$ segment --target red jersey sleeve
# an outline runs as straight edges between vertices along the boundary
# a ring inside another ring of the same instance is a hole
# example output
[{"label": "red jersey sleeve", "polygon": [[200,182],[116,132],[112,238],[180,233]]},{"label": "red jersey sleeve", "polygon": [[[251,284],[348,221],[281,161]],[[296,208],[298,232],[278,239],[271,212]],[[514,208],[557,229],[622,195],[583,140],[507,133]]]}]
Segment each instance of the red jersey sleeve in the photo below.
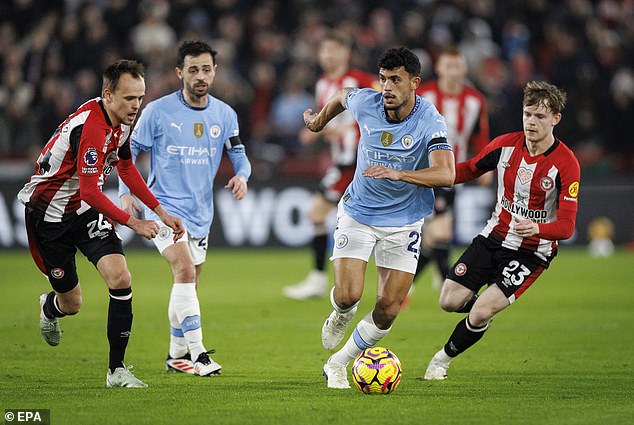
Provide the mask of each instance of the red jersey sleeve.
[{"label": "red jersey sleeve", "polygon": [[118,173],[122,180],[135,196],[139,198],[143,203],[153,210],[159,205],[159,202],[149,189],[140,173],[134,164],[131,158],[125,158],[127,159],[120,158],[120,159],[117,165]]},{"label": "red jersey sleeve", "polygon": [[103,171],[104,161],[104,156],[103,151],[107,134],[107,130],[91,124],[90,120],[87,120],[82,130],[79,146],[77,150],[77,171],[80,189],[80,195],[81,199],[93,208],[104,215],[121,224],[125,224],[129,219],[129,214],[119,208],[102,193],[99,184],[99,179]]},{"label": "red jersey sleeve", "polygon": [[456,164],[456,176],[454,184],[460,184],[477,178],[489,171],[496,169],[499,160],[503,141],[498,137],[489,143],[485,144],[482,150],[471,159]]},{"label": "red jersey sleeve", "polygon": [[553,240],[560,240],[569,238],[573,234],[576,222],[576,216],[578,208],[578,197],[580,181],[580,166],[574,154],[566,147],[565,150],[566,154],[559,157],[556,164],[560,170],[559,176],[560,186],[560,191],[558,199],[557,215],[557,219],[550,223],[539,223],[539,236],[544,239]]}]

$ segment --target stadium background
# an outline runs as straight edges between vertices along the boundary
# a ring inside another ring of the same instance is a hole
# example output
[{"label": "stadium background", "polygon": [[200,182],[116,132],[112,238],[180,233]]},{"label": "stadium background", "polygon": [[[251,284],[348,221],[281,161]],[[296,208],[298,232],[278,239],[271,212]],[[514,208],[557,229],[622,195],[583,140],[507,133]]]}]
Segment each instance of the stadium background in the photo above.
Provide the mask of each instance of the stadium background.
[{"label": "stadium background", "polygon": [[[6,0],[0,3],[0,249],[26,246],[21,209],[14,196],[28,178],[39,151],[56,126],[82,102],[100,93],[102,67],[121,57],[138,59],[147,66],[147,102],[180,87],[173,71],[176,47],[181,39],[207,39],[218,51],[219,70],[211,93],[231,104],[238,112],[243,138],[254,167],[248,200],[237,204],[221,190],[216,191],[216,218],[211,240],[211,246],[300,246],[310,239],[310,226],[303,215],[310,196],[329,161],[326,146],[304,147],[297,142],[297,131],[302,125],[301,111],[314,104],[312,93],[319,70],[315,59],[318,40],[330,26],[350,33],[356,42],[352,65],[374,73],[377,56],[387,47],[403,43],[417,52],[423,64],[423,80],[433,78],[432,61],[447,43],[460,44],[468,58],[471,83],[486,94],[490,115],[491,136],[521,129],[521,89],[530,79],[545,79],[565,89],[570,97],[563,119],[554,133],[573,149],[583,167],[577,232],[570,242],[586,244],[588,223],[603,215],[615,222],[617,243],[626,244],[634,238],[634,34],[634,2],[605,0],[440,1],[416,0],[393,2],[340,0],[317,1],[163,0],[128,1],[28,0]],[[467,242],[489,216],[493,193],[473,187],[462,191],[457,208],[457,243]],[[230,166],[224,163],[218,179],[219,188],[230,174]],[[123,228],[126,243],[143,244]],[[109,178],[108,193],[113,195],[115,178]]]}]

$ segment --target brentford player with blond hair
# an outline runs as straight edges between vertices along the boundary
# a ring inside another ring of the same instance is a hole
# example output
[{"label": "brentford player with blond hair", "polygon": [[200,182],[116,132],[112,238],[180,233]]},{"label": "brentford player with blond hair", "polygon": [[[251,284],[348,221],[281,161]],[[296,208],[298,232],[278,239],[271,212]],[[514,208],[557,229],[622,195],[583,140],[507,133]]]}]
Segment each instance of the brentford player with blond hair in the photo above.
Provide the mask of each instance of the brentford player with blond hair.
[{"label": "brentford player with blond hair", "polygon": [[[523,103],[523,132],[508,133],[495,138],[475,158],[456,164],[456,185],[476,178],[488,171],[497,170],[497,202],[490,220],[454,265],[443,284],[439,301],[441,308],[447,311],[468,313],[467,317],[459,321],[444,347],[433,356],[424,376],[426,380],[445,380],[447,369],[452,360],[481,339],[494,316],[510,305],[529,288],[548,266],[557,254],[558,241],[572,236],[576,220],[580,174],[579,164],[573,152],[553,134],[554,127],[560,122],[566,99],[566,94],[550,83],[533,81],[525,85]],[[489,285],[478,298],[478,293],[484,285]]]}]

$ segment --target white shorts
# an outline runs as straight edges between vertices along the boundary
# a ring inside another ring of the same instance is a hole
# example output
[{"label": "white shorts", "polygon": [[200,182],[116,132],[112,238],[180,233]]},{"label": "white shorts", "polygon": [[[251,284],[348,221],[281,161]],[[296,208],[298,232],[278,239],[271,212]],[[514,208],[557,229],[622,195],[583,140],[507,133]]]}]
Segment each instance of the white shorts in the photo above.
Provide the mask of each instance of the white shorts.
[{"label": "white shorts", "polygon": [[424,219],[408,225],[399,227],[377,226],[372,226],[361,224],[345,213],[343,206],[340,204],[338,209],[337,226],[334,235],[334,245],[331,260],[338,258],[354,258],[363,260],[367,262],[374,251],[375,263],[379,267],[403,271],[414,274],[417,267],[421,238],[421,231]]},{"label": "white shorts", "polygon": [[[205,262],[207,249],[208,236],[204,238],[194,238],[186,232],[176,243],[187,242],[194,265],[199,265]],[[170,246],[174,245],[173,236],[173,230],[158,219],[156,224],[159,224],[160,228],[158,235],[153,240],[155,245],[161,254],[162,254],[164,250]]]}]

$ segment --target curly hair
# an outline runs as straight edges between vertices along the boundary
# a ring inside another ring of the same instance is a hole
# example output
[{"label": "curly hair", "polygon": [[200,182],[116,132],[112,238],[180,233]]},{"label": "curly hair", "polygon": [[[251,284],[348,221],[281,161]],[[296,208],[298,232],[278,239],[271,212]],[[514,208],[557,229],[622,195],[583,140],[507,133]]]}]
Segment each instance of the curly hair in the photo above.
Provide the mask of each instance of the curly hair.
[{"label": "curly hair", "polygon": [[412,51],[405,47],[401,46],[401,47],[390,48],[383,53],[378,62],[379,68],[390,70],[396,69],[402,67],[413,77],[419,77],[421,70],[421,65],[419,59]]},{"label": "curly hair", "polygon": [[555,115],[562,112],[565,107],[567,96],[565,92],[553,85],[543,81],[532,81],[527,83],[524,89],[523,106],[531,106],[542,105]]}]

